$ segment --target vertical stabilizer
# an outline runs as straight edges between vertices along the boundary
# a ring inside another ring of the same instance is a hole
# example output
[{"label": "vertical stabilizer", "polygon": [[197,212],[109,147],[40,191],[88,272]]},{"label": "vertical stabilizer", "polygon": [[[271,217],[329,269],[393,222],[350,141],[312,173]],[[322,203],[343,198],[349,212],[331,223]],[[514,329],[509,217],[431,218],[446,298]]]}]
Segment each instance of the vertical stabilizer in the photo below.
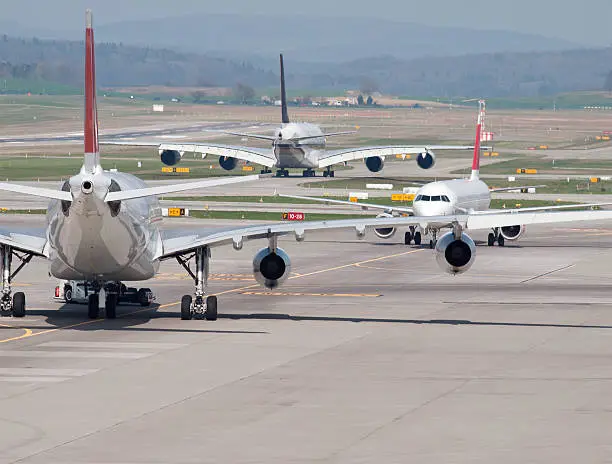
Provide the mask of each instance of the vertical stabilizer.
[{"label": "vertical stabilizer", "polygon": [[282,124],[286,124],[290,123],[287,107],[287,102],[285,82],[284,63],[282,54],[280,54],[280,68],[281,90],[281,98],[282,120]]},{"label": "vertical stabilizer", "polygon": [[84,130],[84,161],[83,168],[86,172],[93,173],[100,167],[100,162],[98,136],[98,124],[96,98],[95,69],[94,37],[92,21],[92,14],[91,10],[86,10],[86,31],[85,46],[86,50],[85,63],[85,107]]},{"label": "vertical stabilizer", "polygon": [[486,109],[484,100],[479,100],[479,110],[477,123],[476,130],[476,136],[474,146],[473,164],[472,165],[471,180],[479,180],[479,170],[480,164],[481,148],[482,130],[484,126],[485,115]]}]

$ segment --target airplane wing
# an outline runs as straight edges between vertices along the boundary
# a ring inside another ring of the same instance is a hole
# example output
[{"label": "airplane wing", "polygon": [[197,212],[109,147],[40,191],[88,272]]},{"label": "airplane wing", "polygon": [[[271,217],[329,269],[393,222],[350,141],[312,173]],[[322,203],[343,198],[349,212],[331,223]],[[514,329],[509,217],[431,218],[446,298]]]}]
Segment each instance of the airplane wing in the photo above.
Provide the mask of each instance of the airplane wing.
[{"label": "airplane wing", "polygon": [[278,194],[279,197],[288,198],[299,200],[315,201],[327,204],[338,204],[361,207],[362,210],[374,209],[377,210],[383,210],[384,212],[391,213],[396,212],[411,215],[413,214],[413,209],[409,207],[396,206],[390,205],[381,205],[369,203],[355,202],[350,201],[327,198],[292,195]]},{"label": "airplane wing", "polygon": [[547,186],[545,185],[533,185],[531,186],[520,186],[512,187],[496,188],[492,188],[488,190],[492,193],[506,192],[510,192],[518,190],[533,188],[543,188]]},{"label": "airplane wing", "polygon": [[19,251],[27,252],[36,256],[47,257],[46,246],[47,242],[46,229],[42,228],[24,228],[0,226],[0,245],[9,246]]},{"label": "airplane wing", "polygon": [[498,209],[493,209],[481,211],[473,211],[469,213],[474,216],[483,216],[495,214],[516,214],[516,213],[549,211],[569,209],[581,209],[594,208],[612,205],[612,203],[609,202],[605,203],[577,204],[556,205],[518,208]]},{"label": "airplane wing", "polygon": [[546,224],[583,221],[612,220],[612,210],[596,211],[531,212],[508,214],[474,215],[462,215],[423,217],[412,216],[408,217],[372,218],[323,221],[289,222],[259,225],[233,229],[214,230],[206,229],[183,230],[173,234],[162,236],[163,249],[156,259],[167,259],[189,252],[204,246],[219,246],[233,243],[235,248],[240,249],[244,240],[263,239],[275,236],[294,234],[297,241],[302,241],[308,233],[341,229],[353,229],[359,237],[364,237],[367,229],[386,227],[417,226],[424,228],[430,227],[441,228],[458,226],[466,231],[488,229],[516,225]]},{"label": "airplane wing", "polygon": [[359,160],[375,156],[382,157],[406,154],[417,154],[424,153],[435,150],[473,150],[474,146],[445,146],[441,145],[417,146],[407,145],[405,146],[399,145],[397,146],[384,146],[362,147],[349,149],[333,150],[328,150],[319,160],[319,168],[324,168],[332,165],[354,160]]},{"label": "airplane wing", "polygon": [[140,147],[157,147],[160,152],[165,151],[175,151],[181,154],[181,158],[184,152],[206,154],[234,158],[268,167],[272,167],[276,165],[276,160],[271,149],[254,148],[248,147],[228,145],[195,143],[185,143],[179,144],[175,143],[153,142],[140,142],[116,140],[100,141],[101,145],[135,146]]}]

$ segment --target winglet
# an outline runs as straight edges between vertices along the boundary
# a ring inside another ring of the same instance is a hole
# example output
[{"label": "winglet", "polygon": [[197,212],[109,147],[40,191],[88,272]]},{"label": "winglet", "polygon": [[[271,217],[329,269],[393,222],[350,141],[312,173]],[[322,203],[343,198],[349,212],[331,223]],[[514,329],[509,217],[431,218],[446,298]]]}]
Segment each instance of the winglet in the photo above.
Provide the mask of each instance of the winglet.
[{"label": "winglet", "polygon": [[280,54],[280,68],[281,90],[281,98],[282,120],[282,124],[286,124],[290,123],[287,106],[287,100],[286,93],[285,80],[284,65],[283,54]]},{"label": "winglet", "polygon": [[88,9],[86,12],[86,35],[85,46],[86,50],[85,63],[85,110],[84,133],[84,162],[83,167],[86,172],[93,173],[100,164],[98,134],[98,123],[96,98],[95,65],[94,38],[92,16],[92,11]]},{"label": "winglet", "polygon": [[479,180],[479,174],[480,156],[481,148],[482,128],[484,124],[485,114],[485,100],[479,100],[479,111],[476,129],[476,138],[474,146],[474,152],[472,168],[471,176],[471,180]]}]

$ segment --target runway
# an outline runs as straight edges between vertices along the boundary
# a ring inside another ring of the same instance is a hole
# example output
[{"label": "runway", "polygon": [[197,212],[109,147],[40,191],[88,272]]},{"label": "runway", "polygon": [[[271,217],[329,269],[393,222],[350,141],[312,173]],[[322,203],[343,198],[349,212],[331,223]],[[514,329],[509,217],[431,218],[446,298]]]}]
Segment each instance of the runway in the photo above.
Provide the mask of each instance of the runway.
[{"label": "runway", "polygon": [[[422,463],[603,462],[610,456],[612,321],[610,301],[612,229],[608,223],[583,226],[530,227],[523,240],[504,248],[479,246],[475,266],[466,274],[454,278],[439,271],[430,250],[400,245],[401,236],[384,242],[370,236],[360,242],[350,233],[314,235],[301,245],[286,237],[278,243],[293,257],[293,274],[284,287],[267,293],[252,281],[251,259],[264,242],[248,243],[240,253],[227,248],[213,249],[211,291],[219,296],[219,321],[180,321],[177,301],[194,286],[176,263],[164,262],[159,277],[147,284],[158,296],[155,308],[120,307],[119,319],[88,321],[85,306],[56,304],[51,297],[55,282],[47,277],[45,264],[35,261],[17,278],[17,287],[28,294],[29,315],[23,320],[0,319],[0,462],[49,463],[167,463],[237,462],[262,463],[324,463],[418,462]],[[473,236],[485,240],[485,232]]]}]

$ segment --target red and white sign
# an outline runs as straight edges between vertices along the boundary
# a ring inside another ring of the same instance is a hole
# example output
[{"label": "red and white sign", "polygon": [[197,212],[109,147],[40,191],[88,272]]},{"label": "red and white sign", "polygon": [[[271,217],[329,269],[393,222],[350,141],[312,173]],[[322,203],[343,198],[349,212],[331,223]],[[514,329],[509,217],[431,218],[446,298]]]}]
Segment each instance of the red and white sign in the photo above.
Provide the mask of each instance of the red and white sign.
[{"label": "red and white sign", "polygon": [[294,221],[304,221],[305,219],[305,214],[302,212],[288,212],[282,214],[282,218],[283,220]]},{"label": "red and white sign", "polygon": [[482,132],[481,136],[481,140],[482,142],[491,141],[493,140],[493,132]]}]

